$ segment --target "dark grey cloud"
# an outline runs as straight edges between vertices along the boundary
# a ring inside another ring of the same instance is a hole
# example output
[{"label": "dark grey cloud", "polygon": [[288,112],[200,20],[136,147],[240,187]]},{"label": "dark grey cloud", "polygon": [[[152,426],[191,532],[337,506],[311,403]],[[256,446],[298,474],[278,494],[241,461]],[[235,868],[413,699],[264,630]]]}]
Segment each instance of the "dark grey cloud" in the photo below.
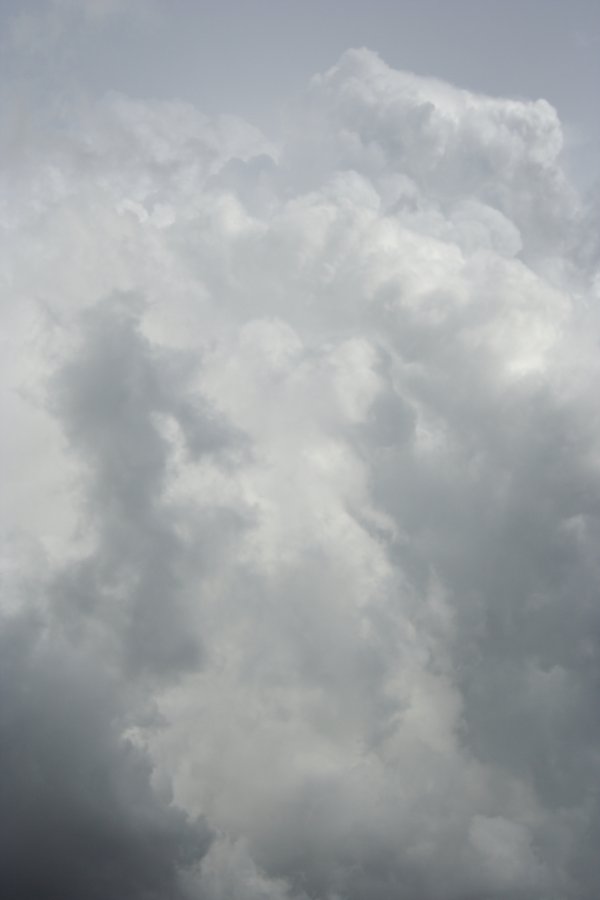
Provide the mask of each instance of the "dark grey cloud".
[{"label": "dark grey cloud", "polygon": [[2,738],[0,756],[2,791],[2,848],[0,852],[0,889],[4,895],[24,900],[42,897],[68,900],[84,896],[109,900],[125,897],[138,898],[190,898],[181,874],[200,862],[212,839],[206,824],[193,821],[173,805],[168,794],[157,794],[151,783],[153,764],[141,750],[120,736],[128,712],[113,680],[105,674],[102,660],[75,648],[33,616],[24,614],[2,622],[0,698]]},{"label": "dark grey cloud", "polygon": [[[153,760],[126,733],[143,721],[147,727],[160,727],[160,717],[153,712],[146,684],[172,678],[201,661],[201,638],[189,625],[190,584],[198,590],[212,564],[210,531],[216,526],[233,534],[241,522],[213,510],[189,523],[196,551],[178,532],[178,510],[163,499],[170,449],[157,418],[162,415],[176,421],[186,454],[192,459],[229,453],[243,446],[239,436],[185,387],[192,370],[184,357],[161,354],[139,331],[140,304],[135,296],[110,298],[87,313],[75,328],[76,344],[51,380],[48,391],[50,406],[65,434],[73,461],[79,463],[80,529],[92,548],[75,559],[52,568],[37,560],[39,571],[16,571],[5,584],[3,601],[8,611],[0,630],[1,688],[2,853],[0,860],[0,891],[14,898],[165,898],[190,898],[202,895],[195,874],[213,838],[210,827],[175,806],[170,788],[155,789]],[[30,566],[37,554],[25,551]]]}]

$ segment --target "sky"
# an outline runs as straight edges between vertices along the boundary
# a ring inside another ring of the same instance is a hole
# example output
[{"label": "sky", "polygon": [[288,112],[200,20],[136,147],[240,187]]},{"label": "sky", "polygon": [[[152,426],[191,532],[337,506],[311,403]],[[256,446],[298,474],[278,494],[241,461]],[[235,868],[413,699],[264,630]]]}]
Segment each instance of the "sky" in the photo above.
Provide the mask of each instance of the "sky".
[{"label": "sky", "polygon": [[0,463],[4,477],[0,509],[0,893],[15,900],[517,900],[596,900],[600,878],[600,722],[597,699],[600,682],[600,419],[598,415],[600,266],[597,102],[600,8],[595,2],[555,2],[194,3],[189,0],[7,0],[0,6],[0,230]]}]

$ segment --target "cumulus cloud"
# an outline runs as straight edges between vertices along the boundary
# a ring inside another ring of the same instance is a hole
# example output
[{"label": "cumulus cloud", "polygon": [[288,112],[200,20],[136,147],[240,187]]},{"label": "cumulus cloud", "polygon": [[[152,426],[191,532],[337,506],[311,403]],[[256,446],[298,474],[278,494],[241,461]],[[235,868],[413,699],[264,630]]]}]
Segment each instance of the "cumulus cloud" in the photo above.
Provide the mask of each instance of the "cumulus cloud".
[{"label": "cumulus cloud", "polygon": [[598,879],[598,648],[599,422],[596,414],[598,259],[587,232],[593,216],[562,171],[560,122],[548,103],[493,99],[392,69],[368,50],[353,50],[309,84],[278,145],[231,116],[210,120],[183,102],[151,102],[110,95],[43,120],[36,142],[7,170],[0,217],[3,230],[3,403],[19,434],[5,452],[7,557],[3,569],[3,775],[10,788],[0,882],[9,896],[196,897],[211,900],[442,900],[593,900]]}]

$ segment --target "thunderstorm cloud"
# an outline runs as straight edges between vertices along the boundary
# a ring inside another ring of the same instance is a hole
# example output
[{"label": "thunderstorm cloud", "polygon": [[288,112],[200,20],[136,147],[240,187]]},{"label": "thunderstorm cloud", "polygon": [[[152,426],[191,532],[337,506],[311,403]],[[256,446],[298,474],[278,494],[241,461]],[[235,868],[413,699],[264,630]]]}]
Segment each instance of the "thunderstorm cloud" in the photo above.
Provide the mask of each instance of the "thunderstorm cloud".
[{"label": "thunderstorm cloud", "polygon": [[[92,99],[74,95],[32,115],[12,104],[4,129],[0,217],[2,306],[3,532],[0,662],[1,895],[16,900],[592,900],[598,896],[600,825],[600,421],[597,402],[600,280],[596,206],[576,190],[564,166],[562,124],[549,102],[491,98],[391,68],[373,51],[350,49],[291,103],[277,141],[233,115],[207,116],[186,100],[143,100],[112,92]],[[123,15],[122,3],[49,3],[46,19],[16,19],[12,41],[34,45],[44,24]]]}]

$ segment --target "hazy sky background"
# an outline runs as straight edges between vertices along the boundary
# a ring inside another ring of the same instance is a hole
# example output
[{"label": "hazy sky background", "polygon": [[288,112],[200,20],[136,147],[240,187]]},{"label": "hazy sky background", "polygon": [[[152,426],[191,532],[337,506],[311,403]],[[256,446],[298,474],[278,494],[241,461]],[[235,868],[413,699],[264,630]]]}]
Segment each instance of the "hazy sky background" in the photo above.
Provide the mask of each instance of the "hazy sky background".
[{"label": "hazy sky background", "polygon": [[600,879],[600,414],[600,209],[597,184],[598,3],[535,2],[301,3],[195,3],[178,0],[51,0],[0,5],[0,472],[0,897],[30,900],[598,900]]}]

